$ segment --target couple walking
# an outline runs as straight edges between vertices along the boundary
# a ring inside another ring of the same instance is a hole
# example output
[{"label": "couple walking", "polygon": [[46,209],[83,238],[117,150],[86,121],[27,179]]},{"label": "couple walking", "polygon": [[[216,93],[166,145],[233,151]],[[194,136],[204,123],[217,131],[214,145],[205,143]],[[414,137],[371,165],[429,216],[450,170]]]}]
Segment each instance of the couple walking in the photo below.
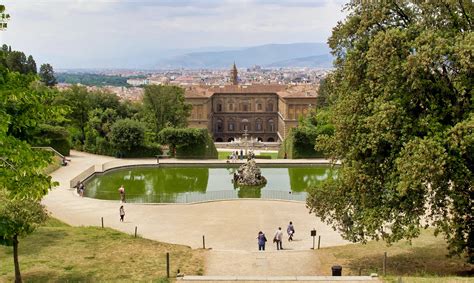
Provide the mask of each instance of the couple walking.
[{"label": "couple walking", "polygon": [[[273,240],[274,243],[276,243],[277,250],[283,250],[282,244],[283,234],[282,229],[280,226],[277,231],[275,233]],[[258,234],[258,238],[257,236],[258,242],[259,250],[265,250],[265,244],[267,240],[264,233],[261,230]],[[288,237],[288,241],[293,241],[293,236],[295,232],[295,230],[293,225],[291,221],[290,221],[288,226],[287,229]]]}]

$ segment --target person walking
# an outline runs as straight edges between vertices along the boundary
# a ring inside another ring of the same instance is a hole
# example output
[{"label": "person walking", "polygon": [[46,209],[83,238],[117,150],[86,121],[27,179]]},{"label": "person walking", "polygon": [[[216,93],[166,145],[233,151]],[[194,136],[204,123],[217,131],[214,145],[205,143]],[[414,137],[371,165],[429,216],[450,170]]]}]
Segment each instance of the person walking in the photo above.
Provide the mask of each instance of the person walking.
[{"label": "person walking", "polygon": [[120,194],[120,197],[121,203],[125,203],[126,202],[125,195],[125,189],[123,185],[121,185],[121,186],[118,190]]},{"label": "person walking", "polygon": [[291,221],[290,221],[288,226],[287,228],[288,238],[289,236],[288,241],[293,241],[293,236],[295,232],[295,230],[293,225]]},{"label": "person walking", "polygon": [[264,251],[265,249],[265,244],[267,241],[267,240],[264,233],[261,231],[260,230],[257,237],[258,243],[259,251],[262,250]]},{"label": "person walking", "polygon": [[119,210],[120,216],[120,222],[123,222],[124,220],[125,213],[123,205],[122,204]]},{"label": "person walking", "polygon": [[281,227],[279,227],[274,236],[274,242],[276,243],[277,249],[278,250],[283,250],[282,245],[282,238],[283,234],[281,230]]}]

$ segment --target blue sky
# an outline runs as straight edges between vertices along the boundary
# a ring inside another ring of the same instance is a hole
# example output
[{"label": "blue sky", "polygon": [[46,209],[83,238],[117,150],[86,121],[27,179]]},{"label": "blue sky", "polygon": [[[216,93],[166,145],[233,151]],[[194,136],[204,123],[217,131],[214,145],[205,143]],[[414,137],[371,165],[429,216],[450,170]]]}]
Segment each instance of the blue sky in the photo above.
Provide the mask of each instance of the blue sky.
[{"label": "blue sky", "polygon": [[333,26],[345,17],[342,9],[344,1],[336,0],[2,0],[11,18],[8,30],[0,33],[0,41],[34,56],[39,63],[48,62],[57,68],[136,67],[181,52],[180,50],[192,50],[211,47],[240,47],[274,43],[315,42],[326,42]]}]

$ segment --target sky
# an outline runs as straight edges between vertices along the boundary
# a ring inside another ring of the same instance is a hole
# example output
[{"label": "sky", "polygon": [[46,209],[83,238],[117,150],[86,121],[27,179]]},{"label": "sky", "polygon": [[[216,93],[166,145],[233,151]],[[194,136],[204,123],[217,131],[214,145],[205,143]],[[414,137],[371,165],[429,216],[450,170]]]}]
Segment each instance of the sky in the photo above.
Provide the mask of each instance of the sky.
[{"label": "sky", "polygon": [[102,68],[139,67],[160,59],[189,51],[201,50],[205,51],[222,48],[235,48],[273,43],[326,42],[337,22],[345,17],[342,11],[344,1],[340,0],[1,0],[11,17],[8,29],[0,32],[0,43],[11,45],[15,49],[33,55],[39,65],[46,62],[50,63],[56,68]]}]

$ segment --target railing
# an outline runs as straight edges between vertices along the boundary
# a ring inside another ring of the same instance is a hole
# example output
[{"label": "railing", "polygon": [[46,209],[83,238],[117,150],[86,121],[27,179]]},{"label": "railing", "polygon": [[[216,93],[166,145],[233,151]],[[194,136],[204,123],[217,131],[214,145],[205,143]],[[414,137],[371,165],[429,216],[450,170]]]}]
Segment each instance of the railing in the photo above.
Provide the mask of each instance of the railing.
[{"label": "railing", "polygon": [[[203,192],[171,193],[141,195],[125,193],[127,203],[179,203],[183,204],[188,203],[196,203],[210,201],[241,199],[256,199],[275,200],[306,201],[307,192],[295,192],[272,190],[267,190],[242,189],[238,190],[213,191]],[[86,188],[86,196],[95,198],[120,201],[120,193],[99,193],[96,195],[89,196]]]},{"label": "railing", "polygon": [[53,148],[51,147],[35,146],[30,147],[33,149],[39,149],[51,151],[62,158],[64,158],[64,155],[63,155]]}]

